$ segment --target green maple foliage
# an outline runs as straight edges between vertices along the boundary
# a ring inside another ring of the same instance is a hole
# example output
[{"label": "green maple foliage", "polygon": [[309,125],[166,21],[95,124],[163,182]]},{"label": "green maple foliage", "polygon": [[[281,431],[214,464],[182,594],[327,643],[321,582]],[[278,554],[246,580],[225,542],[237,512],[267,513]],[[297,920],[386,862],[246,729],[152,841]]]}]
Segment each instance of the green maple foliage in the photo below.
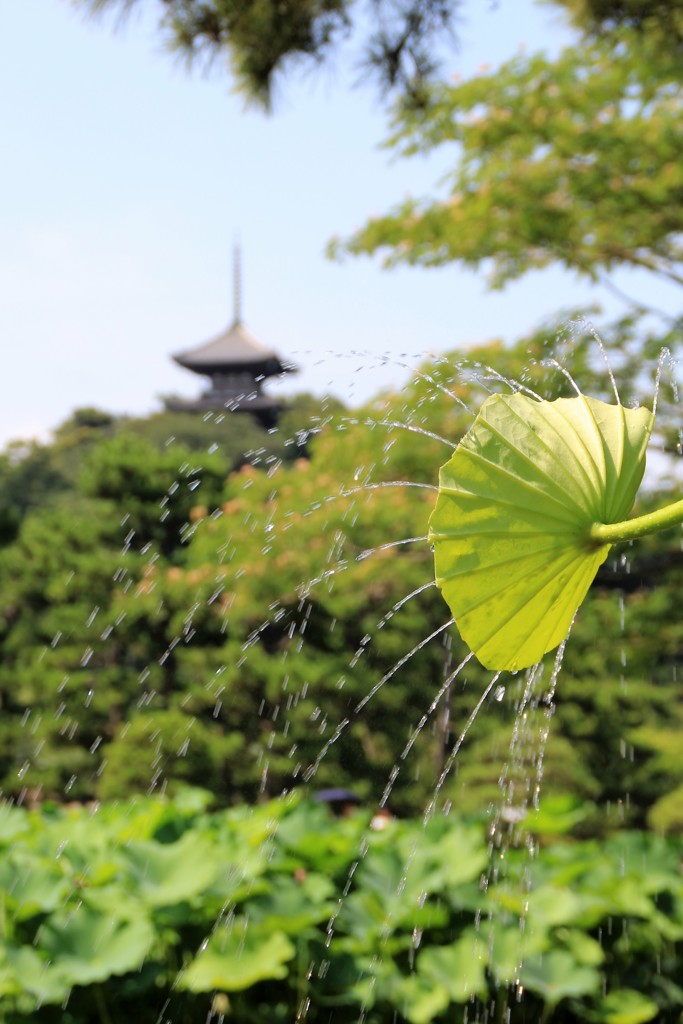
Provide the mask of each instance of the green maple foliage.
[{"label": "green maple foliage", "polygon": [[425,109],[398,108],[389,147],[406,157],[442,149],[453,151],[454,166],[441,196],[408,200],[385,215],[371,219],[353,236],[332,246],[334,253],[382,253],[387,265],[405,263],[433,267],[453,261],[489,269],[491,285],[498,288],[532,270],[558,263],[594,280],[618,267],[643,268],[681,285],[683,171],[678,157],[683,143],[680,57],[657,45],[657,37],[624,30],[565,50],[555,59],[540,54],[517,57],[493,71],[482,72],[467,81],[436,86]]}]

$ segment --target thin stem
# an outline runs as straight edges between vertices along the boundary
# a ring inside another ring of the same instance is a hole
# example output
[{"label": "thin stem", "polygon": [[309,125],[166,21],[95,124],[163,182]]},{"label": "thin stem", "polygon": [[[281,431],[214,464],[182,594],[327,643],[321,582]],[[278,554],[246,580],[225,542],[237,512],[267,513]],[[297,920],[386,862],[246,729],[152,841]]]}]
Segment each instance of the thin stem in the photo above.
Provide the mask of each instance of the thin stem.
[{"label": "thin stem", "polygon": [[592,523],[589,534],[590,539],[601,544],[617,543],[629,540],[672,527],[683,523],[683,499],[656,511],[623,522],[611,524]]},{"label": "thin stem", "polygon": [[102,1024],[113,1024],[112,1019],[109,1013],[103,993],[101,983],[98,983],[93,986],[93,994],[98,1013],[99,1018]]}]

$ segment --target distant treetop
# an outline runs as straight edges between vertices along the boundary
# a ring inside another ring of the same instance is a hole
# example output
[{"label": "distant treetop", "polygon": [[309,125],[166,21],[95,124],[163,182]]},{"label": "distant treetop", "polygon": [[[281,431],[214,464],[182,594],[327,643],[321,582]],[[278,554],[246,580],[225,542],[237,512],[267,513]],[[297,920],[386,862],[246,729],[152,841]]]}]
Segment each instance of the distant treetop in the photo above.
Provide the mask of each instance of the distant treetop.
[{"label": "distant treetop", "polygon": [[[274,79],[287,72],[296,64],[324,63],[360,20],[366,26],[363,59],[366,71],[379,82],[382,91],[397,91],[419,97],[423,83],[436,71],[435,50],[439,39],[450,34],[461,0],[373,0],[361,18],[349,0],[241,0],[156,0],[160,26],[171,48],[189,58],[227,58],[239,86],[250,99],[270,109]],[[72,0],[75,4],[96,13],[117,9],[124,14],[139,4],[141,0]],[[155,0],[142,0],[146,6],[153,6]]]},{"label": "distant treetop", "polygon": [[[250,99],[270,109],[274,80],[297,64],[324,63],[351,32],[359,29],[363,32],[362,62],[367,76],[376,81],[383,93],[398,93],[420,105],[425,87],[439,69],[438,54],[442,43],[456,44],[455,28],[464,0],[372,0],[362,11],[349,0],[230,0],[72,0],[75,4],[96,13],[111,9],[126,13],[141,3],[158,9],[160,27],[171,48],[189,58],[227,58],[239,86]],[[683,44],[683,0],[545,0],[566,9],[575,27],[586,35],[603,34],[625,26],[659,34],[667,46]],[[500,0],[500,4],[514,4],[514,0]]]}]

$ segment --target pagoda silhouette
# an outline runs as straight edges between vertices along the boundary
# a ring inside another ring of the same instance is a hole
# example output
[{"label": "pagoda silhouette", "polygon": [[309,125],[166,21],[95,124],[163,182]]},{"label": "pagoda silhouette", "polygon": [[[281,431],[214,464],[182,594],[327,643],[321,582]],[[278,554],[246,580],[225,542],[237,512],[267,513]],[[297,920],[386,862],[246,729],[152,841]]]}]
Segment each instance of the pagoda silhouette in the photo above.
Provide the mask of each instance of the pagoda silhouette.
[{"label": "pagoda silhouette", "polygon": [[173,355],[174,361],[184,368],[210,379],[210,387],[194,400],[185,400],[173,397],[166,400],[166,408],[171,411],[204,412],[208,410],[223,410],[234,413],[249,413],[267,428],[275,425],[282,407],[280,403],[263,392],[263,384],[270,377],[298,371],[293,363],[283,361],[277,353],[263,344],[243,325],[241,317],[241,266],[239,250],[235,248],[233,270],[234,300],[234,314],[232,323],[223,333],[204,343]]}]

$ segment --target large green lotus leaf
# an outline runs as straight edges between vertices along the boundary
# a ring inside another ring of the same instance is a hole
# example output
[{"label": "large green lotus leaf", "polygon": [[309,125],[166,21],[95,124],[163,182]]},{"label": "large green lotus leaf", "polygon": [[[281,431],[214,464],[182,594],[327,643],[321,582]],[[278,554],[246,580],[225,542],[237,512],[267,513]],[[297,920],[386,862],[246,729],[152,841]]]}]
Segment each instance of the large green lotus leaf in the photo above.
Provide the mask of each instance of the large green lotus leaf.
[{"label": "large green lotus leaf", "polygon": [[0,860],[0,888],[13,915],[20,921],[41,912],[52,911],[63,905],[69,893],[73,889],[73,884],[60,869],[60,864],[53,859],[32,856],[27,850],[18,850],[16,854],[11,854]]},{"label": "large green lotus leaf", "polygon": [[351,892],[344,901],[337,919],[339,929],[350,937],[345,948],[357,953],[373,949],[380,943],[386,955],[401,955],[409,949],[412,941],[411,933],[416,929],[421,931],[446,927],[449,917],[447,905],[427,899],[423,904],[405,902],[405,906],[395,913],[397,901],[386,902],[378,892],[366,891]]},{"label": "large green lotus leaf", "polygon": [[148,842],[130,843],[123,852],[140,899],[150,907],[168,906],[191,898],[209,887],[217,876],[221,866],[216,848],[205,838],[189,831],[175,843],[167,844]]},{"label": "large green lotus leaf", "polygon": [[562,999],[587,995],[599,992],[601,987],[601,976],[596,967],[578,964],[569,953],[553,950],[523,963],[520,970],[519,979],[523,986],[538,995],[550,1006],[558,1004]]},{"label": "large green lotus leaf", "polygon": [[448,893],[468,882],[479,879],[482,871],[486,870],[490,858],[488,847],[479,827],[471,827],[462,822],[449,822],[446,829],[442,829],[444,819],[432,818],[425,831],[425,842],[415,848],[414,836],[407,834],[400,836],[397,843],[399,850],[410,866],[410,872],[419,882],[422,892]]},{"label": "large green lotus leaf", "polygon": [[639,992],[631,989],[620,989],[609,993],[600,1003],[594,1018],[605,1024],[643,1024],[656,1018],[660,1012],[657,1004]]},{"label": "large green lotus leaf", "polygon": [[514,671],[532,665],[566,638],[573,618],[609,548],[588,539],[591,524],[621,522],[630,511],[644,471],[646,449],[654,418],[646,408],[630,409],[582,396],[546,402],[518,394],[488,397],[474,423],[440,473],[439,496],[430,521],[430,539],[434,547],[436,579],[465,642],[486,668]]},{"label": "large green lotus leaf", "polygon": [[480,929],[480,937],[487,945],[489,960],[489,969],[497,985],[504,986],[513,984],[517,979],[521,964],[526,960],[545,952],[550,942],[548,931],[540,927],[526,928],[526,917],[516,927],[504,924],[501,915],[486,922]]},{"label": "large green lotus leaf", "polygon": [[435,1017],[440,1017],[451,1001],[448,990],[442,985],[414,974],[406,977],[400,977],[383,993],[399,1011],[402,1017],[411,1024],[429,1024]]},{"label": "large green lotus leaf", "polygon": [[[394,846],[380,846],[369,851],[355,876],[357,890],[355,895],[369,917],[374,917],[375,932],[395,933],[403,929],[411,929],[415,927],[434,927],[441,910],[424,897],[431,892],[441,892],[450,880],[448,869],[451,862],[446,859],[440,863],[437,858],[422,857],[412,849],[415,862],[410,861],[409,845],[405,843]],[[346,925],[354,934],[358,933],[357,921],[353,920],[355,914],[362,911],[351,904],[340,911]],[[487,861],[479,861],[478,878]],[[463,859],[468,862],[470,850],[465,847]],[[444,853],[447,857],[450,851],[444,843]],[[472,878],[468,872],[465,877]]]},{"label": "large green lotus leaf", "polygon": [[328,919],[333,911],[335,903],[332,899],[335,893],[334,883],[320,874],[309,874],[300,881],[288,876],[274,876],[268,890],[251,899],[249,905],[249,917],[266,931],[281,931],[289,935],[298,935],[306,929]]},{"label": "large green lotus leaf", "polygon": [[215,990],[230,991],[244,990],[263,980],[285,978],[288,972],[287,962],[295,956],[296,948],[282,931],[267,932],[258,926],[251,925],[246,919],[238,918],[229,927],[221,928],[213,934],[204,948],[181,976],[179,986],[194,992],[207,992]]},{"label": "large green lotus leaf", "polygon": [[53,966],[31,946],[16,947],[6,944],[2,951],[2,957],[5,961],[0,968],[0,1000],[6,995],[16,996],[29,994],[37,1004],[36,1009],[43,1004],[63,1003],[68,996],[72,986],[71,982],[65,977],[59,966]]},{"label": "large green lotus leaf", "polygon": [[5,804],[0,807],[0,843],[3,845],[12,843],[18,836],[23,835],[30,831],[30,825],[28,816],[25,810],[8,804]]},{"label": "large green lotus leaf", "polygon": [[605,961],[605,950],[600,942],[579,928],[564,928],[558,930],[556,935],[579,964],[590,966],[599,966]]},{"label": "large green lotus leaf", "polygon": [[488,949],[480,937],[470,928],[453,945],[429,947],[420,954],[418,961],[418,975],[445,988],[453,1001],[460,1003],[468,1002],[472,997],[485,995],[487,991],[485,972],[488,961]]},{"label": "large green lotus leaf", "polygon": [[75,910],[53,916],[39,930],[38,950],[47,953],[58,966],[61,976],[73,985],[87,985],[136,970],[141,966],[155,938],[155,930],[147,917],[141,912],[118,916],[108,911],[103,912],[84,903]]},{"label": "large green lotus leaf", "polygon": [[580,918],[586,903],[585,897],[570,888],[557,886],[549,883],[533,889],[525,900],[526,905],[530,916],[536,925],[542,928],[571,924]]}]

